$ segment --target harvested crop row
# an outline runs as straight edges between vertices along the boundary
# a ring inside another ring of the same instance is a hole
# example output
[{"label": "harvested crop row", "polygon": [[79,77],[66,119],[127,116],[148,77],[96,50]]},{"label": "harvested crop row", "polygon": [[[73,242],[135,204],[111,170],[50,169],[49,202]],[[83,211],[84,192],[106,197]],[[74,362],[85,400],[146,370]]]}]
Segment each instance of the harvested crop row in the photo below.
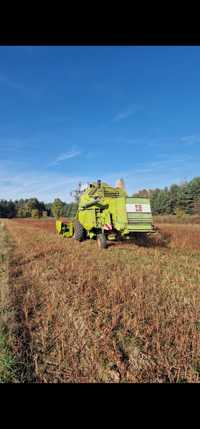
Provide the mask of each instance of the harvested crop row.
[{"label": "harvested crop row", "polygon": [[55,234],[56,231],[55,226],[55,220],[51,219],[33,219],[29,218],[25,219],[16,219],[16,218],[12,220],[12,224],[19,224],[24,226],[25,227],[38,228]]},{"label": "harvested crop row", "polygon": [[199,292],[200,282],[199,249],[193,246],[200,231],[188,226],[185,235],[173,226],[169,248],[153,246],[146,248],[130,244],[110,248],[100,252],[96,247],[96,242],[88,241],[80,244],[70,239],[65,239],[19,222],[7,221],[6,225],[14,244],[11,261],[10,275],[12,303],[15,309],[15,321],[12,328],[15,353],[26,361],[27,369],[23,380],[46,382],[199,382],[200,345],[199,338],[200,309]]}]

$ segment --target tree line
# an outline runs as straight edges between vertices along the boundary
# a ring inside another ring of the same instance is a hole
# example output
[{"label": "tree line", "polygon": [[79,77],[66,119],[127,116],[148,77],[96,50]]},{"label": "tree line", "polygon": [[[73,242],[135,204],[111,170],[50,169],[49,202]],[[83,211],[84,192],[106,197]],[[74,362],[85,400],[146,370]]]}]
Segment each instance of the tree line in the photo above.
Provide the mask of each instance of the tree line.
[{"label": "tree line", "polygon": [[179,214],[200,214],[200,177],[196,177],[190,181],[186,181],[179,185],[173,183],[170,187],[166,187],[163,189],[155,188],[157,189],[144,189],[132,195],[135,196],[141,196],[145,197],[150,198],[152,211],[154,215],[155,214],[161,215],[168,214],[176,215]]},{"label": "tree line", "polygon": [[51,203],[45,203],[40,201],[36,198],[31,198],[29,199],[23,199],[12,201],[13,200],[6,201],[8,200],[0,200],[0,218],[26,218],[30,217],[34,218],[47,217],[56,217],[58,216],[67,217],[69,213],[69,209],[71,208],[71,204],[65,203],[58,198]]},{"label": "tree line", "polygon": [[[143,189],[132,195],[150,198],[152,211],[155,214],[161,215],[168,214],[200,214],[200,177],[197,177],[188,182],[185,182],[179,185],[173,183],[170,187],[166,187],[163,189]],[[16,217],[20,218],[33,217],[37,218],[43,216],[60,217],[67,217],[72,215],[76,209],[80,194],[80,186],[73,194],[74,203],[66,203],[57,197],[52,203],[45,203],[40,201],[36,198],[24,199],[14,201],[0,200],[0,218],[12,218]]]}]

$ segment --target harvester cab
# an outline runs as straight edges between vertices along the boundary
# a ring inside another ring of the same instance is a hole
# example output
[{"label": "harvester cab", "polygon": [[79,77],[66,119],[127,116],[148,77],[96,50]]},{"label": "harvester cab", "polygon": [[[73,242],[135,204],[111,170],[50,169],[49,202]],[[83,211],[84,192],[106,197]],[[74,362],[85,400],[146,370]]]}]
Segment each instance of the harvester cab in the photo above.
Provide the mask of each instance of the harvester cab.
[{"label": "harvester cab", "polygon": [[122,186],[112,187],[98,179],[97,182],[90,183],[86,189],[81,193],[78,205],[72,203],[72,208],[71,213],[67,220],[63,221],[59,219],[56,222],[56,231],[64,237],[72,237],[76,240],[81,241],[88,238],[93,239],[97,239],[98,246],[101,248],[106,248],[109,241],[115,241],[131,239],[136,239],[154,231],[150,202],[149,198],[137,197],[129,197]]}]

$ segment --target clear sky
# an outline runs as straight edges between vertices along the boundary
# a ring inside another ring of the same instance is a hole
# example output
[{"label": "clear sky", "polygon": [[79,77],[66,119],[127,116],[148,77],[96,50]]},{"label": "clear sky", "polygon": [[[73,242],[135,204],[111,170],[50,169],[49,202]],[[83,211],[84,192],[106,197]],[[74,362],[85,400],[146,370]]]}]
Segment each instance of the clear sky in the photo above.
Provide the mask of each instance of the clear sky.
[{"label": "clear sky", "polygon": [[0,47],[0,198],[13,199],[35,197],[46,202],[58,197],[65,201],[69,201],[69,194],[79,180],[83,183],[101,178],[113,186],[118,178],[123,177],[129,194],[144,188],[162,187],[200,176],[200,47],[169,47],[111,46],[105,47],[93,46],[45,47],[24,46],[20,47]]}]

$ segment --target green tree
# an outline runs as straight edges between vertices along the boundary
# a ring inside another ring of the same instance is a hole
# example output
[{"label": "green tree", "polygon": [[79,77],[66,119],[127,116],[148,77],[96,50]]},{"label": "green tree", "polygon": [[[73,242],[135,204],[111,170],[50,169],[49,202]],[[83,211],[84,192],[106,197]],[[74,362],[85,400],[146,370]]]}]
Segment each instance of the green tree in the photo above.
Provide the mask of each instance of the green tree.
[{"label": "green tree", "polygon": [[51,207],[51,211],[54,217],[58,217],[63,216],[63,211],[65,204],[58,198],[56,199],[55,199]]},{"label": "green tree", "polygon": [[200,197],[200,177],[197,177],[193,179],[188,183],[188,188],[191,192],[194,198],[195,197]]},{"label": "green tree", "polygon": [[31,212],[31,217],[33,218],[37,218],[41,217],[41,213],[39,209],[32,209]]},{"label": "green tree", "polygon": [[16,210],[16,217],[21,218],[27,217],[26,216],[26,211],[22,208],[24,207],[18,207]]},{"label": "green tree", "polygon": [[29,199],[28,199],[25,205],[26,208],[28,213],[29,213],[31,217],[31,214],[32,210],[37,209],[41,208],[40,207],[39,200],[38,202],[37,198],[31,198]]},{"label": "green tree", "polygon": [[180,186],[176,185],[177,184],[172,184],[169,189],[168,193],[169,197],[169,201],[170,213],[172,214],[176,214],[177,203],[178,203],[180,196]]},{"label": "green tree", "polygon": [[199,197],[195,198],[195,199],[193,203],[193,208],[192,210],[193,214],[197,214],[200,215],[200,197]]},{"label": "green tree", "polygon": [[177,208],[179,208],[183,210],[186,214],[192,214],[193,202],[194,199],[192,191],[188,183],[186,183],[182,185],[181,184],[179,197],[177,203]]},{"label": "green tree", "polygon": [[10,199],[9,201],[5,200],[0,200],[0,217],[3,218],[12,218],[16,216],[16,208],[14,202],[13,203]]},{"label": "green tree", "polygon": [[169,214],[170,212],[170,208],[168,192],[164,190],[156,189],[156,190],[152,192],[150,200],[151,200],[151,205],[153,214]]}]

